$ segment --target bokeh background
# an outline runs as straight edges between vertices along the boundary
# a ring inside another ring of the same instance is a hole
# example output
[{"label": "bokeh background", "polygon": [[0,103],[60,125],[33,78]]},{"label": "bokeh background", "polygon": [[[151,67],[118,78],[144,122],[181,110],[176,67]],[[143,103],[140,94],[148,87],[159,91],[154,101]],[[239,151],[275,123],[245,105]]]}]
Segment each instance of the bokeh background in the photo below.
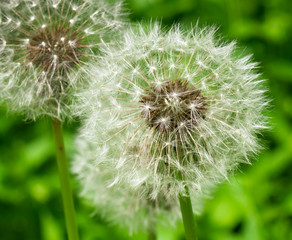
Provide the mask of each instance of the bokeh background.
[{"label": "bokeh background", "polygon": [[[205,209],[201,216],[197,217],[200,240],[292,240],[292,234],[292,43],[292,1],[286,0],[125,0],[131,15],[131,21],[136,22],[142,20],[147,21],[151,18],[162,21],[163,25],[168,26],[174,23],[181,23],[184,27],[199,21],[199,25],[204,26],[208,24],[219,26],[218,35],[223,37],[226,41],[237,39],[241,51],[254,54],[254,60],[260,62],[260,70],[265,78],[269,96],[272,100],[270,109],[266,113],[270,118],[271,129],[266,131],[260,136],[265,144],[265,148],[251,166],[242,166],[240,171],[227,183],[220,185],[211,199],[207,199]],[[37,122],[23,122],[21,116],[7,115],[3,105],[0,110],[0,240],[66,240],[61,198],[59,190],[59,181],[54,153],[54,143],[49,119],[43,119]],[[142,232],[129,237],[126,230],[105,222],[100,216],[92,216],[93,208],[75,194],[75,201],[82,240],[121,239],[148,239]],[[178,223],[177,228],[169,229],[162,226],[158,226],[158,240],[173,240],[184,239],[182,223]],[[74,148],[72,139],[78,126],[77,122],[65,125],[65,133],[68,155],[70,160]],[[77,184],[72,177],[72,183],[77,193]]]}]

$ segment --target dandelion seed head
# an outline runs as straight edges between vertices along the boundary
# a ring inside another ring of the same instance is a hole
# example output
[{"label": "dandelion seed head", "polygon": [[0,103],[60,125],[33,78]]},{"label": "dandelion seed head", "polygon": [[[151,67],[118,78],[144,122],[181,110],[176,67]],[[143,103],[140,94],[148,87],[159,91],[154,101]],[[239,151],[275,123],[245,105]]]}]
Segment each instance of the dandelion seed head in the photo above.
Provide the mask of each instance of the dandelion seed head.
[{"label": "dandelion seed head", "polygon": [[[96,165],[118,166],[119,183],[141,193],[146,193],[153,199],[159,198],[162,192],[165,199],[177,199],[179,195],[186,195],[185,186],[189,186],[195,212],[201,212],[201,207],[196,206],[196,200],[200,200],[209,195],[214,186],[227,179],[240,163],[250,163],[250,159],[260,150],[261,146],[256,136],[266,125],[266,118],[262,113],[268,103],[265,97],[261,79],[249,57],[240,58],[234,54],[235,43],[223,44],[215,38],[215,28],[209,27],[201,29],[197,26],[187,34],[182,32],[179,27],[173,27],[169,32],[164,32],[157,23],[146,31],[141,25],[136,32],[132,28],[125,33],[125,41],[118,46],[106,46],[107,58],[94,67],[93,80],[87,90],[80,94],[78,104],[86,116],[82,134],[94,147],[94,157]],[[100,155],[100,149],[106,145],[109,150],[107,154]],[[97,102],[101,102],[103,107],[97,107]],[[138,88],[140,92],[138,97],[136,93]],[[98,89],[98,95],[94,89]]]},{"label": "dandelion seed head", "polygon": [[[0,47],[1,53],[0,57],[1,67],[0,85],[5,86],[1,99],[6,101],[9,110],[23,113],[28,119],[34,119],[40,116],[47,115],[61,119],[65,117],[69,117],[70,107],[72,100],[71,92],[79,86],[85,85],[88,80],[87,74],[89,65],[98,57],[95,53],[106,42],[98,40],[103,37],[119,35],[119,29],[123,24],[121,8],[121,4],[109,5],[102,1],[95,3],[85,0],[79,1],[53,0],[39,1],[24,0],[20,1],[12,0],[4,0],[0,5],[1,14],[0,29]],[[112,16],[108,18],[103,11],[112,12]],[[96,13],[93,21],[90,17],[93,12]],[[88,34],[97,36],[89,39]]]}]

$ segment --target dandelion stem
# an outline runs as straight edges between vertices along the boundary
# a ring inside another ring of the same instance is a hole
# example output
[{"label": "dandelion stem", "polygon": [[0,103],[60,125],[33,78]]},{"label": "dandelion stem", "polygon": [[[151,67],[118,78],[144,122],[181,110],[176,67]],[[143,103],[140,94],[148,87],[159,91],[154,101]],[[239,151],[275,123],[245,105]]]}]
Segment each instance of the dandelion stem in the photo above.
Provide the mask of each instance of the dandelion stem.
[{"label": "dandelion stem", "polygon": [[148,229],[148,240],[155,240],[157,239],[156,224],[156,217],[151,210],[153,207],[153,210],[156,206],[156,201],[150,198],[148,199],[148,203],[151,207],[152,208],[148,210],[148,217],[150,221],[149,220]]},{"label": "dandelion stem", "polygon": [[62,124],[59,120],[53,118],[52,123],[55,140],[56,146],[56,156],[59,170],[59,174],[60,178],[62,194],[64,209],[66,222],[66,226],[69,240],[77,240],[79,239],[78,235],[78,231],[76,222],[74,206],[71,188],[70,185],[70,180],[69,176],[68,165],[65,152],[63,135]]},{"label": "dandelion stem", "polygon": [[156,240],[157,238],[156,232],[155,229],[151,228],[148,230],[148,240]]},{"label": "dandelion stem", "polygon": [[187,240],[197,240],[197,236],[196,231],[194,217],[192,207],[191,200],[189,196],[189,192],[187,187],[186,186],[186,191],[187,195],[185,196],[180,195],[179,198],[180,205],[183,221],[185,231],[186,239]]}]

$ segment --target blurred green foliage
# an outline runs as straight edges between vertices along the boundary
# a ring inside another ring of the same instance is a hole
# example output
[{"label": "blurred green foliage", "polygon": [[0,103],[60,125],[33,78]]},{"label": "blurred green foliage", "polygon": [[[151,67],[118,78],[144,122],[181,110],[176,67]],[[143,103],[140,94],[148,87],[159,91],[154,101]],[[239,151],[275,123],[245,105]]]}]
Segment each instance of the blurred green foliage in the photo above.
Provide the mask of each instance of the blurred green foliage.
[{"label": "blurred green foliage", "polygon": [[[266,113],[270,118],[272,129],[264,132],[261,137],[266,146],[261,155],[254,162],[252,166],[242,166],[240,171],[230,182],[219,186],[212,198],[207,200],[205,210],[202,215],[197,217],[200,240],[292,240],[292,73],[292,1],[286,0],[149,0],[128,0],[126,3],[131,13],[132,21],[148,20],[152,18],[162,21],[164,25],[179,23],[185,26],[198,23],[201,27],[208,24],[219,26],[218,34],[227,41],[237,39],[241,51],[247,54],[254,53],[254,60],[260,62],[260,71],[264,73],[272,102],[271,107]],[[57,240],[66,239],[65,229],[57,168],[54,153],[54,143],[49,119],[43,119],[34,123],[23,122],[21,116],[6,115],[6,111],[3,106],[0,110],[0,240]],[[116,239],[146,239],[146,234],[138,234],[128,237],[127,230],[105,223],[99,215],[90,216],[95,210],[76,195],[75,200],[78,220],[82,240]],[[159,240],[184,239],[182,223],[178,223],[177,229],[168,229],[158,225]],[[69,159],[74,151],[73,138],[78,125],[74,123],[65,126],[65,138]],[[72,183],[77,193],[77,184],[72,178]]]}]

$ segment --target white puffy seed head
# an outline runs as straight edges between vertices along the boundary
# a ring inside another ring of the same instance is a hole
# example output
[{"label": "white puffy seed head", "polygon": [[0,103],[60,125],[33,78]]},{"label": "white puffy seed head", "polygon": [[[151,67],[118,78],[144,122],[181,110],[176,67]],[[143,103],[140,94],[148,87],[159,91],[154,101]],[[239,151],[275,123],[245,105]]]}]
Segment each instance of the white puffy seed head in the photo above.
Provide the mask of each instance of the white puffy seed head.
[{"label": "white puffy seed head", "polygon": [[[6,101],[10,110],[24,113],[29,118],[34,119],[41,115],[49,115],[61,119],[69,116],[69,105],[72,100],[69,93],[76,88],[76,84],[83,85],[88,81],[87,68],[98,57],[96,53],[104,42],[99,41],[109,35],[113,36],[121,25],[119,8],[120,4],[111,6],[101,1],[96,2],[84,0],[80,1],[74,0],[70,1],[64,0],[25,0],[19,1],[6,0],[0,4],[1,17],[0,26],[0,64],[1,72],[0,79],[3,89],[1,98]],[[112,15],[108,19],[104,12],[112,12],[116,14],[115,21],[111,23]],[[90,31],[91,37],[84,31],[90,27]],[[91,15],[99,10],[94,19],[91,19]]]},{"label": "white puffy seed head", "polygon": [[[234,43],[224,44],[217,41],[214,36],[214,28],[201,29],[197,27],[187,34],[182,33],[179,27],[173,27],[167,34],[160,29],[160,25],[156,24],[147,31],[140,27],[138,33],[134,30],[125,32],[124,43],[117,47],[107,46],[108,57],[95,67],[92,81],[89,89],[79,94],[79,107],[87,116],[81,135],[89,142],[94,143],[93,157],[95,166],[104,165],[117,166],[119,182],[137,191],[142,191],[156,200],[163,192],[165,199],[175,199],[180,195],[186,194],[185,188],[187,184],[194,202],[207,194],[213,186],[227,178],[232,170],[241,162],[249,163],[250,156],[258,152],[260,147],[256,135],[266,124],[262,111],[267,104],[259,76],[255,71],[256,64],[251,62],[249,57],[238,58],[234,56]],[[94,188],[94,184],[88,176],[88,193]],[[194,204],[195,212],[201,211],[198,205]],[[98,198],[98,194],[89,197]],[[101,152],[106,147],[109,151]],[[136,94],[139,89],[140,95]]]}]

